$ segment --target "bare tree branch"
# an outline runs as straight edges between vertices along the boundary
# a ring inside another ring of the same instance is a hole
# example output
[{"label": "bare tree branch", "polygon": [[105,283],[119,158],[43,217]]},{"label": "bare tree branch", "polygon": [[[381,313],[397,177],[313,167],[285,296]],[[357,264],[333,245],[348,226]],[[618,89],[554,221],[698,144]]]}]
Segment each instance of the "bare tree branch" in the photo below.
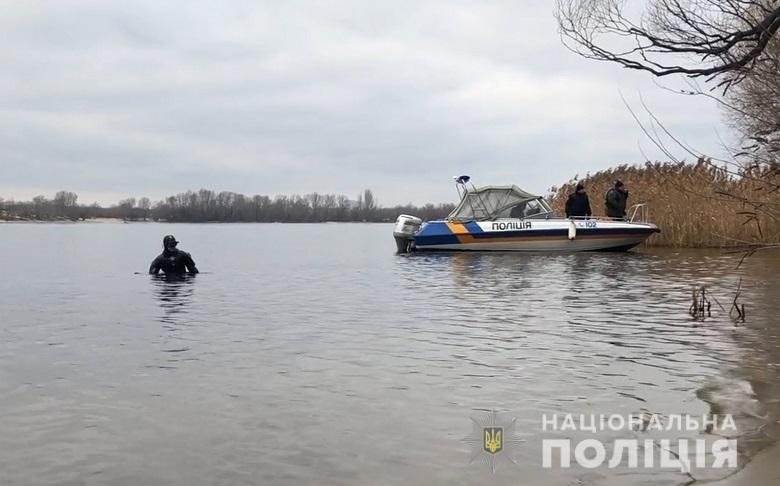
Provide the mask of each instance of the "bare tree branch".
[{"label": "bare tree branch", "polygon": [[[678,74],[694,77],[704,77],[725,90],[741,82],[756,62],[761,61],[764,51],[780,27],[780,2],[773,0],[732,1],[716,0],[649,0],[646,11],[639,21],[631,21],[626,15],[625,0],[558,0],[556,12],[560,33],[566,46],[586,58],[614,62],[626,68],[645,71],[659,77]],[[631,49],[624,45],[626,36],[632,38],[635,44]]]}]

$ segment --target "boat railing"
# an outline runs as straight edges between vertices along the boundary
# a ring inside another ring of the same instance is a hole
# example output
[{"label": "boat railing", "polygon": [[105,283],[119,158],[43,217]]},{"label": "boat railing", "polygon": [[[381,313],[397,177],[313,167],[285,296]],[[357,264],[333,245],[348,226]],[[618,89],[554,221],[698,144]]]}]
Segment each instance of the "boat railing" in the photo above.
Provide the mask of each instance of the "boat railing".
[{"label": "boat railing", "polygon": [[625,218],[614,218],[606,216],[569,216],[566,218],[570,220],[581,221],[625,221]]},{"label": "boat railing", "polygon": [[568,219],[578,221],[588,220],[593,221],[593,220],[600,221],[625,221],[633,223],[649,223],[648,212],[648,207],[646,203],[632,205],[629,209],[630,217],[626,218],[616,218],[605,216],[569,216]]},{"label": "boat railing", "polygon": [[648,223],[648,208],[646,203],[641,203],[633,205],[629,209],[631,216],[628,222],[644,223]]}]

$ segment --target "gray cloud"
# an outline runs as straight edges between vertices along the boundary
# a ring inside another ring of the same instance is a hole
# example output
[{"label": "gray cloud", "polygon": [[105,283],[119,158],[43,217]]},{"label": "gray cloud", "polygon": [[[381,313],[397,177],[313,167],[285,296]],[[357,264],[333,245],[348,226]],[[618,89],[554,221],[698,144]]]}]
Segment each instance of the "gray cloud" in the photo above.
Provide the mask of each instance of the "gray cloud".
[{"label": "gray cloud", "polygon": [[538,193],[575,175],[642,159],[637,144],[642,135],[619,98],[622,90],[636,107],[638,91],[672,130],[699,149],[718,153],[716,130],[725,133],[716,107],[706,100],[675,96],[661,90],[641,74],[579,58],[561,46],[549,2],[421,1],[417,2],[239,2],[85,2],[65,1],[9,3],[3,6],[0,87],[0,195],[22,198],[66,188],[80,193],[82,202],[113,202],[128,195],[157,197],[199,187],[267,194],[320,191],[355,194],[364,187],[372,188],[384,204],[452,200],[451,175],[469,173],[477,183],[515,183]]}]

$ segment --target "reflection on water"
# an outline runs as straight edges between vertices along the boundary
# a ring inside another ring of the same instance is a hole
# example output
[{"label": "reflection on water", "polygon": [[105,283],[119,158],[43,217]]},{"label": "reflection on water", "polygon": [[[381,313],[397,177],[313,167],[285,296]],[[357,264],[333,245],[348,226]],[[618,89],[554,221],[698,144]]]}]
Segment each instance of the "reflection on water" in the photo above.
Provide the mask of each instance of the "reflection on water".
[{"label": "reflection on water", "polygon": [[[146,249],[162,235],[161,225],[24,225],[0,227],[0,317],[0,468],[3,485],[52,484],[473,484],[486,481],[485,468],[468,462],[471,449],[461,440],[470,433],[472,415],[492,408],[517,419],[519,465],[503,467],[488,479],[497,484],[685,484],[691,477],[674,470],[542,469],[541,440],[560,437],[541,431],[542,414],[735,414],[741,461],[780,436],[780,325],[776,319],[780,282],[778,254],[760,255],[735,272],[736,258],[719,252],[646,250],[631,253],[535,254],[433,253],[395,256],[388,225],[180,225],[175,230],[208,273],[177,279],[132,274],[149,261]],[[726,308],[742,276],[748,323],[736,327],[720,309],[701,324],[688,316],[692,285],[705,285]],[[672,436],[641,434],[635,438],[700,438],[707,431],[682,431]],[[696,479],[716,479],[725,471],[695,471]],[[598,437],[607,443],[626,436],[608,430]],[[69,249],[54,259],[44,249],[57,246]],[[40,253],[41,259],[22,258],[30,250]],[[574,432],[574,441],[591,435]]]},{"label": "reflection on water", "polygon": [[[412,301],[431,298],[431,292],[419,293],[419,289],[429,289],[451,317],[434,333],[448,335],[448,344],[459,348],[454,355],[475,370],[461,375],[488,378],[494,383],[508,377],[525,388],[512,400],[505,400],[509,383],[490,402],[502,404],[507,412],[519,413],[517,403],[534,405],[520,408],[523,416],[558,413],[591,414],[605,413],[674,415],[733,414],[738,427],[740,462],[744,461],[776,438],[780,411],[780,342],[775,312],[763,303],[777,298],[777,275],[768,275],[767,268],[777,268],[775,260],[749,262],[748,267],[736,272],[734,258],[717,252],[654,252],[614,254],[525,255],[476,253],[429,254],[400,259]],[[724,311],[700,325],[686,314],[693,285],[707,285],[722,303],[729,303],[741,275],[751,281],[751,305],[755,312],[750,326],[735,326]],[[696,471],[696,480],[722,478],[724,470]],[[683,432],[667,439],[697,439],[701,431]],[[627,437],[605,433],[599,438],[611,440]],[[528,440],[542,443],[537,422],[537,435]],[[668,481],[676,475],[669,473],[659,482]],[[446,332],[456,326],[469,330]],[[614,471],[621,476],[633,471]]]},{"label": "reflection on water", "polygon": [[194,290],[195,274],[173,275],[160,274],[149,276],[154,286],[155,294],[163,311],[163,313],[158,320],[169,330],[177,330],[180,324],[185,323],[187,308],[194,294]]}]

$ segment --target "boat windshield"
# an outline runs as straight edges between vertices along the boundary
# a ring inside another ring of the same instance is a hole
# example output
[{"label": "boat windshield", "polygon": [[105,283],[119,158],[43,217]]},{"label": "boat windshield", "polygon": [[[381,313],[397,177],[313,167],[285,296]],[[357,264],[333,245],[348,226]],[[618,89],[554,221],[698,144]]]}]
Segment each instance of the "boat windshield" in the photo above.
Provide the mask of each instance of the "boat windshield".
[{"label": "boat windshield", "polygon": [[466,191],[460,203],[450,214],[447,219],[458,221],[480,221],[507,218],[522,218],[537,217],[553,212],[548,203],[541,197],[526,192],[515,186],[489,186],[480,188],[473,188]]}]

